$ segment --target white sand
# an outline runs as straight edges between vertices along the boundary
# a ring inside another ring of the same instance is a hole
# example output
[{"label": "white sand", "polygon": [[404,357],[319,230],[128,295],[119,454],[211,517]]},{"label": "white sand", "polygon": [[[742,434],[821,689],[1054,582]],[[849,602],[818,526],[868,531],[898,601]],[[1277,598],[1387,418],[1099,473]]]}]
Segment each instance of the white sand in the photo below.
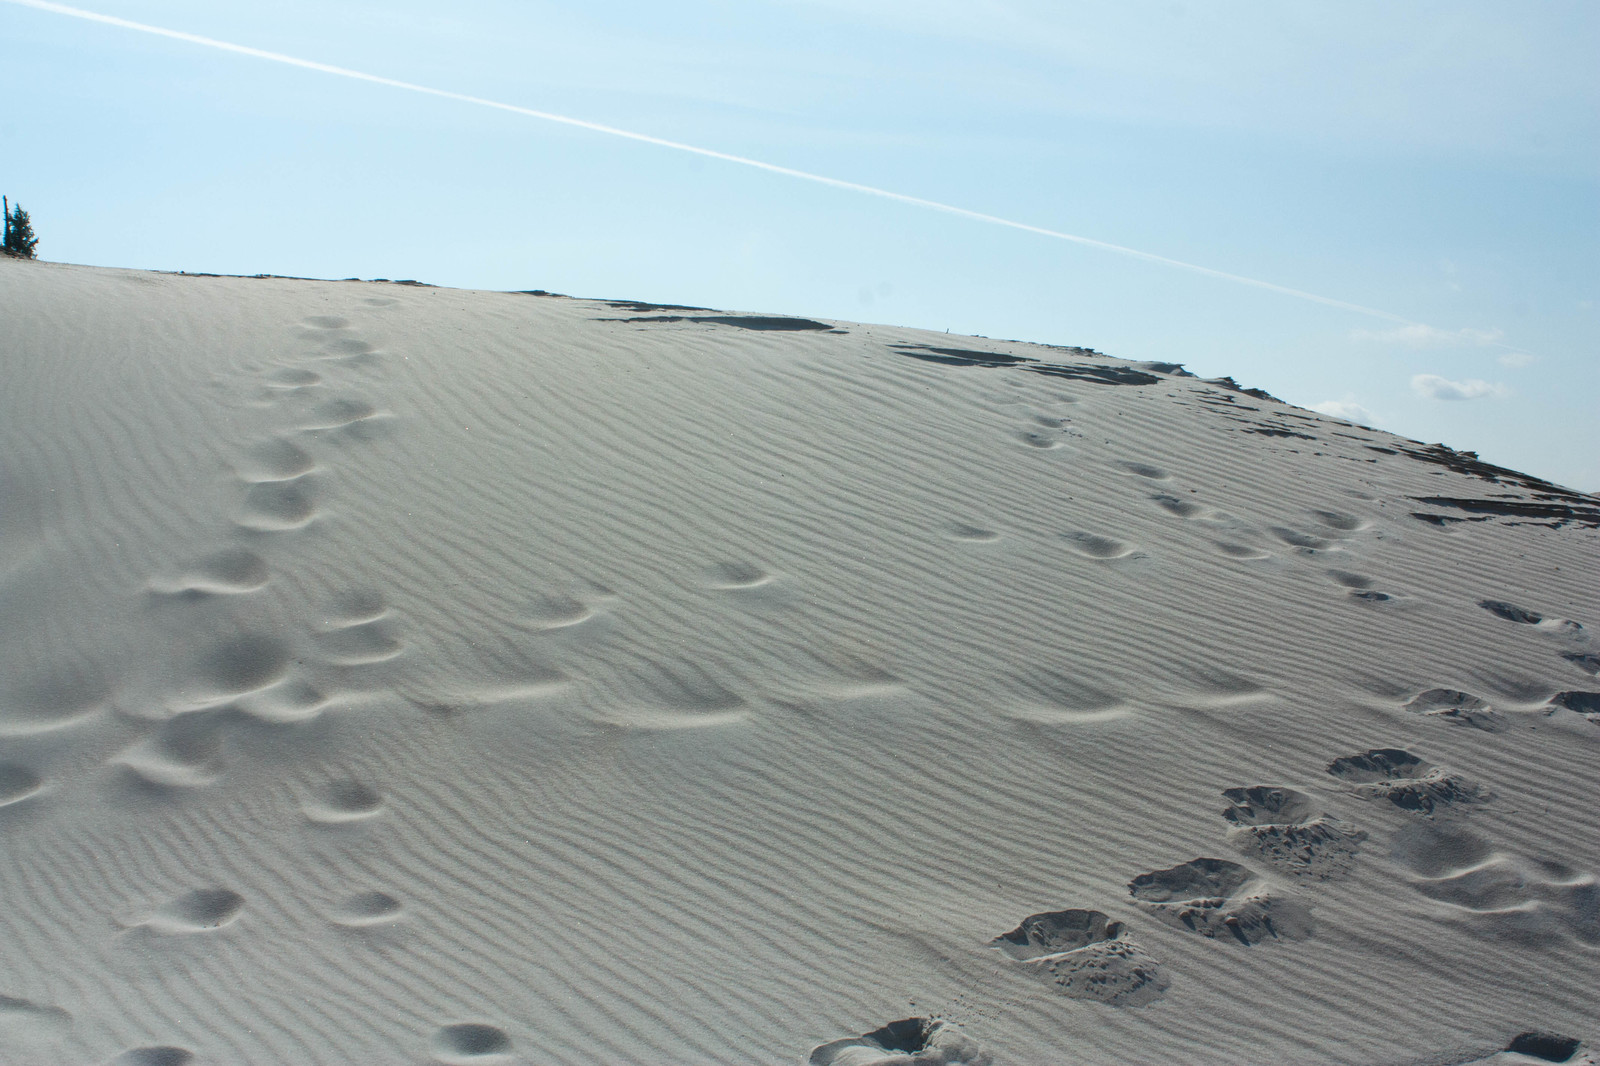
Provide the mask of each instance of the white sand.
[{"label": "white sand", "polygon": [[[1134,385],[1136,366],[1075,351],[848,323],[833,331],[754,329],[596,301],[379,284],[175,276],[0,260],[0,1062],[13,1063],[806,1063],[821,1063],[912,1062],[859,1036],[902,1018],[931,1017],[923,1060],[1016,1063],[1459,1063],[1491,1055],[1525,1030],[1600,1040],[1600,720],[1579,693],[1600,690],[1600,501],[1417,459],[1418,444],[1165,371]],[[1042,360],[1027,367],[948,365],[922,345]],[[1415,497],[1536,504],[1500,514]]]}]

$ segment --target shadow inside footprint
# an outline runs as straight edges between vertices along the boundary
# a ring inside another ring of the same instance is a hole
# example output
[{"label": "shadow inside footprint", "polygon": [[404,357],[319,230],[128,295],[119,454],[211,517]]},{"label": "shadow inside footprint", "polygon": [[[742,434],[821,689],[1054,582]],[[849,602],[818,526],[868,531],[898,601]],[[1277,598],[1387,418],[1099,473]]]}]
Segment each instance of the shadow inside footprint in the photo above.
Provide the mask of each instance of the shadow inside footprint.
[{"label": "shadow inside footprint", "polygon": [[1328,773],[1352,784],[1358,793],[1372,797],[1386,799],[1402,809],[1425,816],[1431,815],[1438,809],[1459,802],[1472,802],[1489,798],[1486,790],[1460,776],[1434,766],[1405,750],[1388,748],[1335,759],[1328,767]]},{"label": "shadow inside footprint", "polygon": [[1543,620],[1539,613],[1524,609],[1503,601],[1498,601],[1485,599],[1478,602],[1478,606],[1503,619],[1514,623],[1536,625]]},{"label": "shadow inside footprint", "polygon": [[1303,905],[1271,896],[1257,886],[1257,878],[1248,868],[1225,859],[1199,858],[1174,867],[1140,875],[1128,884],[1131,896],[1148,911],[1162,919],[1210,938],[1229,937],[1248,945],[1270,938],[1296,939],[1310,935],[1310,913]]},{"label": "shadow inside footprint", "polygon": [[1359,844],[1366,839],[1366,833],[1319,812],[1308,795],[1292,789],[1268,786],[1250,786],[1224,790],[1223,796],[1232,802],[1222,816],[1234,826],[1229,837],[1244,850],[1297,877],[1324,879],[1348,868]]},{"label": "shadow inside footprint", "polygon": [[1522,1055],[1554,1063],[1570,1062],[1582,1045],[1582,1040],[1551,1033],[1531,1031],[1522,1033],[1511,1040],[1505,1050],[1510,1053]]},{"label": "shadow inside footprint", "polygon": [[1465,692],[1441,688],[1424,691],[1405,704],[1404,709],[1412,712],[1493,733],[1505,732],[1509,727],[1509,721],[1481,698]]},{"label": "shadow inside footprint", "polygon": [[1085,532],[1069,532],[1061,535],[1073,551],[1088,558],[1107,560],[1125,557],[1133,551],[1132,547],[1118,540]]},{"label": "shadow inside footprint", "polygon": [[245,900],[239,893],[223,888],[195,889],[170,901],[138,924],[153,931],[166,934],[202,933],[222,928],[234,922],[244,910]]},{"label": "shadow inside footprint", "polygon": [[1089,999],[1115,1006],[1138,1006],[1160,997],[1168,983],[1155,960],[1130,940],[1122,923],[1109,920],[1107,915],[1097,911],[1075,909],[1031,915],[1014,930],[994,939],[990,944],[1051,982],[1057,991],[1072,998]]},{"label": "shadow inside footprint", "polygon": [[498,1027],[482,1023],[457,1023],[441,1027],[434,1035],[433,1046],[438,1060],[451,1066],[488,1061],[502,1057],[510,1052],[512,1044],[509,1036]]},{"label": "shadow inside footprint", "polygon": [[916,1017],[893,1022],[859,1037],[833,1041],[815,1048],[808,1058],[809,1066],[990,1066],[991,1056],[953,1024],[938,1018]]}]

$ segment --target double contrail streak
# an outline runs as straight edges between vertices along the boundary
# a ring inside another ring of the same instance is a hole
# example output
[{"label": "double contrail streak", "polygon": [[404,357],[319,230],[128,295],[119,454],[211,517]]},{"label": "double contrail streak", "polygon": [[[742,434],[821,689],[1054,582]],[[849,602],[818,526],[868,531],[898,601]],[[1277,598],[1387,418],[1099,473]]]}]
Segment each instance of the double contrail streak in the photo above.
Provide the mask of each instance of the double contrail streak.
[{"label": "double contrail streak", "polygon": [[1418,324],[1395,314],[1288,287],[1086,237],[1053,230],[923,198],[817,174],[571,117],[407,82],[124,19],[45,0],[3,0],[13,4],[332,75],[507,112],[705,157],[1035,234],[1307,300],[1330,307],[1408,325]]}]

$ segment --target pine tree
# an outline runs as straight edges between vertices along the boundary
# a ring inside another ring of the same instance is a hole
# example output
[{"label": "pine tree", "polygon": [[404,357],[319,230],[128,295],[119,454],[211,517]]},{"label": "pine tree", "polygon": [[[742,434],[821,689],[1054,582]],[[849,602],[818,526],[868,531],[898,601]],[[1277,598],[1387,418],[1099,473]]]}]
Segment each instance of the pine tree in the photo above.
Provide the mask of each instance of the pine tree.
[{"label": "pine tree", "polygon": [[36,255],[37,238],[33,231],[28,213],[19,206],[14,209],[10,208],[8,199],[0,197],[0,207],[4,213],[4,237],[3,250],[5,254],[17,258],[35,259]]}]

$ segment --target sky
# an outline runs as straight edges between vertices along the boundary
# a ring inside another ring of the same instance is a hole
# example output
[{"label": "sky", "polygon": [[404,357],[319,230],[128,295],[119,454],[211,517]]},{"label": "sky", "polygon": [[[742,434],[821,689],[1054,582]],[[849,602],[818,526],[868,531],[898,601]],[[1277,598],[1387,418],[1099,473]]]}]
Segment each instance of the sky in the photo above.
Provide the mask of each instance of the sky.
[{"label": "sky", "polygon": [[882,323],[1089,347],[1121,358],[1181,362],[1203,376],[1229,375],[1293,403],[1457,449],[1585,491],[1600,491],[1600,6],[1588,0],[1537,3],[1064,0],[683,0],[676,3],[422,0],[80,0],[88,11],[429,88],[567,117],[1096,241],[1322,297],[1324,302],[994,222],[475,103],[299,67],[0,0],[0,189],[30,212],[45,260],[121,267],[319,277],[412,278],[447,286],[548,291]]}]

